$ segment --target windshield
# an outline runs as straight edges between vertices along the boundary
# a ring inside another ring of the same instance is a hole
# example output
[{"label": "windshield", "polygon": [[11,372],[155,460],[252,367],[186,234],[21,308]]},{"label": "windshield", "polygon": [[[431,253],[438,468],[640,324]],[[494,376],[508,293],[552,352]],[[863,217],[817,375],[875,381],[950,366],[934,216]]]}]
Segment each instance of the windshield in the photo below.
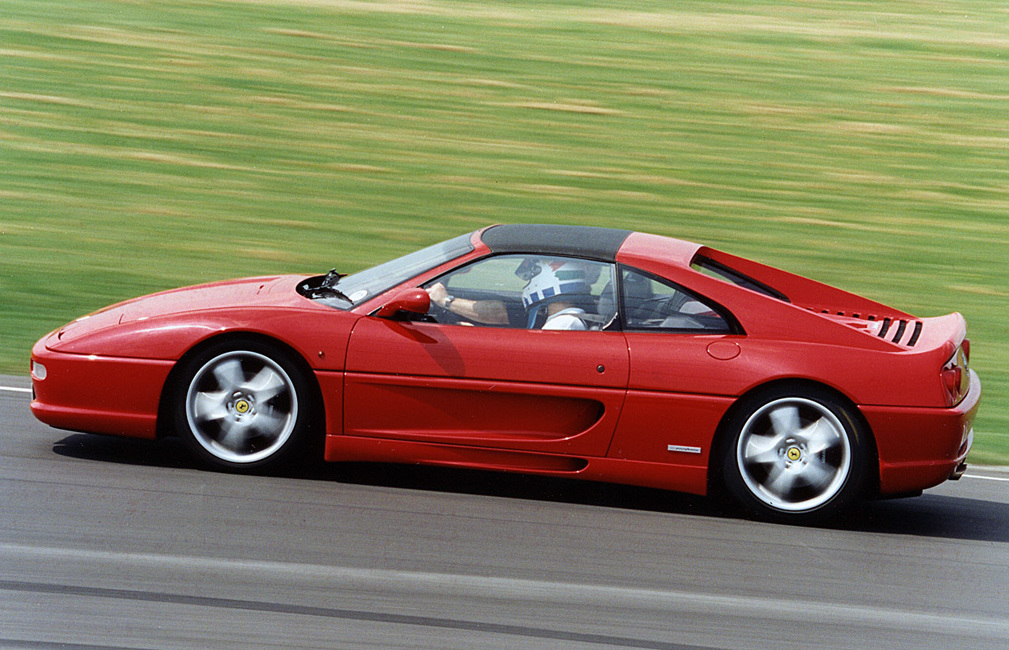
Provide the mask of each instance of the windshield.
[{"label": "windshield", "polygon": [[314,278],[304,283],[299,288],[303,295],[340,309],[348,309],[390,289],[413,277],[473,250],[470,233],[434,245],[348,276],[342,277],[336,280],[336,274]]}]

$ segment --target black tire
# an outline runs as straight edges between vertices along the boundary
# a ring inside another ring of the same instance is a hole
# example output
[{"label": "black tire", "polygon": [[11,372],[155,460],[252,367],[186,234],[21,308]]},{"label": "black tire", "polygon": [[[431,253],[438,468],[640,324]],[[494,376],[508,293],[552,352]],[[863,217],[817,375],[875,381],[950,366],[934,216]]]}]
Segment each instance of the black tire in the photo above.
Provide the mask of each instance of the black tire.
[{"label": "black tire", "polygon": [[822,523],[845,509],[861,495],[866,476],[868,435],[854,409],[828,391],[811,388],[771,391],[746,399],[730,422],[728,442],[723,448],[722,473],[728,492],[747,513],[761,519],[786,523]]},{"label": "black tire", "polygon": [[308,438],[313,409],[308,402],[312,394],[309,378],[300,366],[272,346],[256,340],[224,341],[209,347],[185,362],[179,373],[172,406],[175,429],[193,454],[211,467],[231,471],[260,471],[276,469],[296,456]]}]

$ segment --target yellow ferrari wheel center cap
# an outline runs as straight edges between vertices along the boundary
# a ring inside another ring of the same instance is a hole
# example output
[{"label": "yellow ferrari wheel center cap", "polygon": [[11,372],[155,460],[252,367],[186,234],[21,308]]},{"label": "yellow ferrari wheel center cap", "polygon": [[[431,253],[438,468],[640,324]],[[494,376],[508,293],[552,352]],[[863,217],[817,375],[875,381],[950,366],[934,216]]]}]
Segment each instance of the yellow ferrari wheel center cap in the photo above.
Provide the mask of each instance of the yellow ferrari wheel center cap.
[{"label": "yellow ferrari wheel center cap", "polygon": [[786,453],[787,458],[792,461],[797,461],[801,458],[802,454],[800,449],[796,447],[790,447]]},{"label": "yellow ferrari wheel center cap", "polygon": [[249,402],[245,400],[240,400],[235,403],[235,410],[240,414],[244,414],[250,411],[251,406]]}]

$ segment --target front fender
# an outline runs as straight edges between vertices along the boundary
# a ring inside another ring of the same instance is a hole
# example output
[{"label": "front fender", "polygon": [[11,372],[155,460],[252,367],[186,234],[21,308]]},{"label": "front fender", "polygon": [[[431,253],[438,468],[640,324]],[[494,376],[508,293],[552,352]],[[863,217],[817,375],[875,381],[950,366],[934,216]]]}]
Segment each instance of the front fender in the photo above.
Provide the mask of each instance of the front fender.
[{"label": "front fender", "polygon": [[79,331],[68,328],[52,334],[45,341],[45,347],[51,351],[76,355],[96,355],[105,357],[173,361],[178,360],[190,349],[208,339],[226,333],[251,333],[277,339],[297,351],[314,370],[343,370],[349,333],[359,316],[322,307],[318,309],[232,308],[227,310],[177,314],[125,322],[112,322],[103,327]]}]

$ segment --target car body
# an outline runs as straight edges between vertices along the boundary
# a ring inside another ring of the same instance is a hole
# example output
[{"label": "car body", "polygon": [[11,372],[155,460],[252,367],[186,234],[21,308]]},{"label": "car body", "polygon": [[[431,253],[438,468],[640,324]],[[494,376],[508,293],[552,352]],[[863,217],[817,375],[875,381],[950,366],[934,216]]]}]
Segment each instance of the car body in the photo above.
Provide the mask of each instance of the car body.
[{"label": "car body", "polygon": [[[33,414],[58,429],[147,438],[178,434],[207,465],[228,470],[262,470],[300,457],[318,443],[327,461],[371,461],[455,466],[634,484],[702,495],[725,490],[748,512],[765,519],[800,522],[822,521],[862,497],[912,495],[963,473],[981,393],[979,379],[969,367],[965,319],[958,313],[925,319],[784,271],[687,241],[621,230],[559,225],[499,225],[478,230],[354,275],[280,276],[234,280],[168,291],[114,305],[66,325],[40,340],[32,350]],[[546,269],[577,269],[577,289],[563,305],[546,289],[530,299],[529,259]],[[577,329],[544,330],[541,320],[555,302],[578,315]],[[490,306],[494,323],[465,317]]]}]

